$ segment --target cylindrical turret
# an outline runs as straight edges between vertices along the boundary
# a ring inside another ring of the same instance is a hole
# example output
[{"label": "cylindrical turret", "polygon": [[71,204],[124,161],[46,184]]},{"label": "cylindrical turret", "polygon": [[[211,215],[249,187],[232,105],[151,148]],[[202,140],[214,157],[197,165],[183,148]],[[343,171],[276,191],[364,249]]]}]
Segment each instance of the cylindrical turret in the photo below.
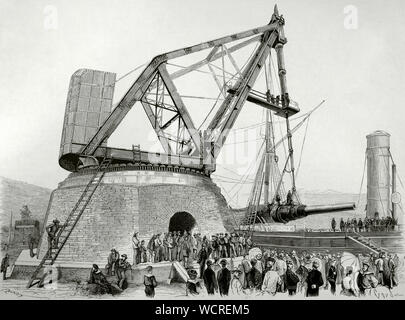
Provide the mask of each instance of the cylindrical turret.
[{"label": "cylindrical turret", "polygon": [[377,212],[380,218],[388,216],[391,216],[390,211],[390,172],[391,168],[390,163],[390,134],[383,131],[375,131],[367,136],[367,213],[367,217],[374,218]]}]

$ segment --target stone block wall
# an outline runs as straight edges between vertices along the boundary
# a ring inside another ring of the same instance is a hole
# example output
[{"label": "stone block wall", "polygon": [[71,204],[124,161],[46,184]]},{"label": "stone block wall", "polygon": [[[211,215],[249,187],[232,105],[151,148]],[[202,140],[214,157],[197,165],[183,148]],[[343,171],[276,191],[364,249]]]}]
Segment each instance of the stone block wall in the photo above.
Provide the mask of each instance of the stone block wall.
[{"label": "stone block wall", "polygon": [[[148,180],[142,180],[143,172],[123,172],[108,172],[96,191],[57,259],[63,261],[92,262],[105,261],[112,247],[116,248],[121,254],[126,253],[131,263],[133,258],[131,237],[137,230],[141,239],[149,240],[152,234],[167,232],[170,218],[177,212],[188,212],[196,221],[196,230],[204,234],[212,234],[232,229],[232,215],[220,190],[207,176],[193,176],[186,174],[175,174],[171,172],[144,172],[148,176]],[[73,174],[63,181],[54,192],[45,221],[45,225],[50,224],[55,217],[63,224],[92,176]],[[47,247],[46,232],[40,244],[40,259],[46,253]]]}]

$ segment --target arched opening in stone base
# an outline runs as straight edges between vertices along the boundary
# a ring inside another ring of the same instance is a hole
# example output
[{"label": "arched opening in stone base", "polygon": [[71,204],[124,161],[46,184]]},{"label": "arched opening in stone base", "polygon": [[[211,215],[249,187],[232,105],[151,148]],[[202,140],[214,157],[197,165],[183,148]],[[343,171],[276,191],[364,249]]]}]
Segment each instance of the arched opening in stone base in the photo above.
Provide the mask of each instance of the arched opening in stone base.
[{"label": "arched opening in stone base", "polygon": [[180,231],[183,233],[184,231],[191,232],[196,226],[196,221],[192,215],[190,213],[186,212],[177,212],[170,218],[169,225],[169,232]]}]

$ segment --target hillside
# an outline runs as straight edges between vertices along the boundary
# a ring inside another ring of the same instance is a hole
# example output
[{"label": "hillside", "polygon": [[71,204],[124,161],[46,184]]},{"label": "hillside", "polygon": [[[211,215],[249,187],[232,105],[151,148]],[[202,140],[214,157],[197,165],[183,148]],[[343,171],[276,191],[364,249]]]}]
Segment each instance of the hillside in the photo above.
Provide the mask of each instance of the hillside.
[{"label": "hillside", "polygon": [[20,220],[20,210],[24,204],[27,204],[31,212],[33,218],[38,220],[42,223],[47,208],[50,195],[52,190],[27,183],[6,178],[0,176],[0,222],[2,227],[9,227],[11,212],[13,212],[13,226],[15,220]]}]

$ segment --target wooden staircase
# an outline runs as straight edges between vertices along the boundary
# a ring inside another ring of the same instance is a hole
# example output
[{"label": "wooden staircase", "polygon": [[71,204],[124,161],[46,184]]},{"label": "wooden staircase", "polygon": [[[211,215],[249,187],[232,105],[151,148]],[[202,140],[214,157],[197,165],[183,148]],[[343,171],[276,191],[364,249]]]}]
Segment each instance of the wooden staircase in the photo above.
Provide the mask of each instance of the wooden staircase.
[{"label": "wooden staircase", "polygon": [[35,285],[41,286],[44,278],[47,274],[46,269],[53,265],[59,254],[66,243],[69,237],[79,220],[105,174],[106,170],[111,163],[111,159],[104,158],[103,160],[85,188],[77,202],[59,231],[57,237],[57,247],[50,249],[48,249],[45,255],[33,273],[27,285],[27,289]]},{"label": "wooden staircase", "polygon": [[373,252],[378,254],[381,253],[385,253],[389,251],[382,247],[381,247],[369,238],[365,237],[362,235],[356,232],[352,232],[356,235],[354,236],[348,236],[348,238],[357,243],[368,249]]}]

